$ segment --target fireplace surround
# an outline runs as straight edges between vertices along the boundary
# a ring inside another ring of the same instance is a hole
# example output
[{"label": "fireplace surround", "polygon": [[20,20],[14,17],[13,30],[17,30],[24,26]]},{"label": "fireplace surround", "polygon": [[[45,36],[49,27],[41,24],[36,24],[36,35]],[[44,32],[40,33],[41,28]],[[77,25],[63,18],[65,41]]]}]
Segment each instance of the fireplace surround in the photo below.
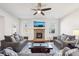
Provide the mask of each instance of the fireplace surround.
[{"label": "fireplace surround", "polygon": [[34,39],[45,39],[45,29],[41,28],[40,29],[36,28],[34,30]]}]

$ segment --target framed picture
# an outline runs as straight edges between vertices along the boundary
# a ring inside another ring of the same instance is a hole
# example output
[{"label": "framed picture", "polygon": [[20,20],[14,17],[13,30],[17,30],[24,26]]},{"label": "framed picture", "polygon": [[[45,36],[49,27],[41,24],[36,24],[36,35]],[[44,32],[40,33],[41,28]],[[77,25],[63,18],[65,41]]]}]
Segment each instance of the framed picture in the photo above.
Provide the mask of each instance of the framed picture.
[{"label": "framed picture", "polygon": [[51,26],[50,24],[49,33],[50,33],[54,34],[55,32],[55,25],[53,23]]},{"label": "framed picture", "polygon": [[52,28],[51,33],[55,33],[55,29],[53,29]]}]

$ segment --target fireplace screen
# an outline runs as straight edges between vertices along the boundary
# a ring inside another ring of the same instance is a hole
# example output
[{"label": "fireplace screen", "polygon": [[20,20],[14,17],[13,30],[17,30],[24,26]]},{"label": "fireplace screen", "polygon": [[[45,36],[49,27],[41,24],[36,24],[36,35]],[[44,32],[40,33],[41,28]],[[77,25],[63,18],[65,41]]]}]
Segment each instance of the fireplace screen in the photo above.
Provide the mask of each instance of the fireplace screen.
[{"label": "fireplace screen", "polygon": [[36,33],[36,38],[42,38],[42,33]]}]

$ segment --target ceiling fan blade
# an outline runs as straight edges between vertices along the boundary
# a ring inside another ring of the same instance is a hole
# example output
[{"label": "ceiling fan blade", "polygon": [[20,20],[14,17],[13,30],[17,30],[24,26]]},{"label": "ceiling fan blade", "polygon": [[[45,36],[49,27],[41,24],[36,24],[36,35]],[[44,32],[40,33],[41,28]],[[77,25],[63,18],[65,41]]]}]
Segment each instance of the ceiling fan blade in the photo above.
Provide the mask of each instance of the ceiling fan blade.
[{"label": "ceiling fan blade", "polygon": [[40,10],[43,11],[51,10],[51,8],[45,8],[43,9]]},{"label": "ceiling fan blade", "polygon": [[32,15],[36,15],[38,13],[36,12]]},{"label": "ceiling fan blade", "polygon": [[44,15],[46,15],[42,12],[41,10],[41,14]]}]

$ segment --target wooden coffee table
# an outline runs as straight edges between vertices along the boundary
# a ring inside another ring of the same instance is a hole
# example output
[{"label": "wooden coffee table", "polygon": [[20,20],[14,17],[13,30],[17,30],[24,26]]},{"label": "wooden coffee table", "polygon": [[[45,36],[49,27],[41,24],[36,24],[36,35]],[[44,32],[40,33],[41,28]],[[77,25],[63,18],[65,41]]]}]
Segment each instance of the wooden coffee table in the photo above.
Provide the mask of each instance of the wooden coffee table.
[{"label": "wooden coffee table", "polygon": [[49,53],[51,48],[52,50],[53,48],[54,47],[50,47],[48,43],[32,43],[32,46],[28,49],[31,49],[31,52],[34,53]]}]

